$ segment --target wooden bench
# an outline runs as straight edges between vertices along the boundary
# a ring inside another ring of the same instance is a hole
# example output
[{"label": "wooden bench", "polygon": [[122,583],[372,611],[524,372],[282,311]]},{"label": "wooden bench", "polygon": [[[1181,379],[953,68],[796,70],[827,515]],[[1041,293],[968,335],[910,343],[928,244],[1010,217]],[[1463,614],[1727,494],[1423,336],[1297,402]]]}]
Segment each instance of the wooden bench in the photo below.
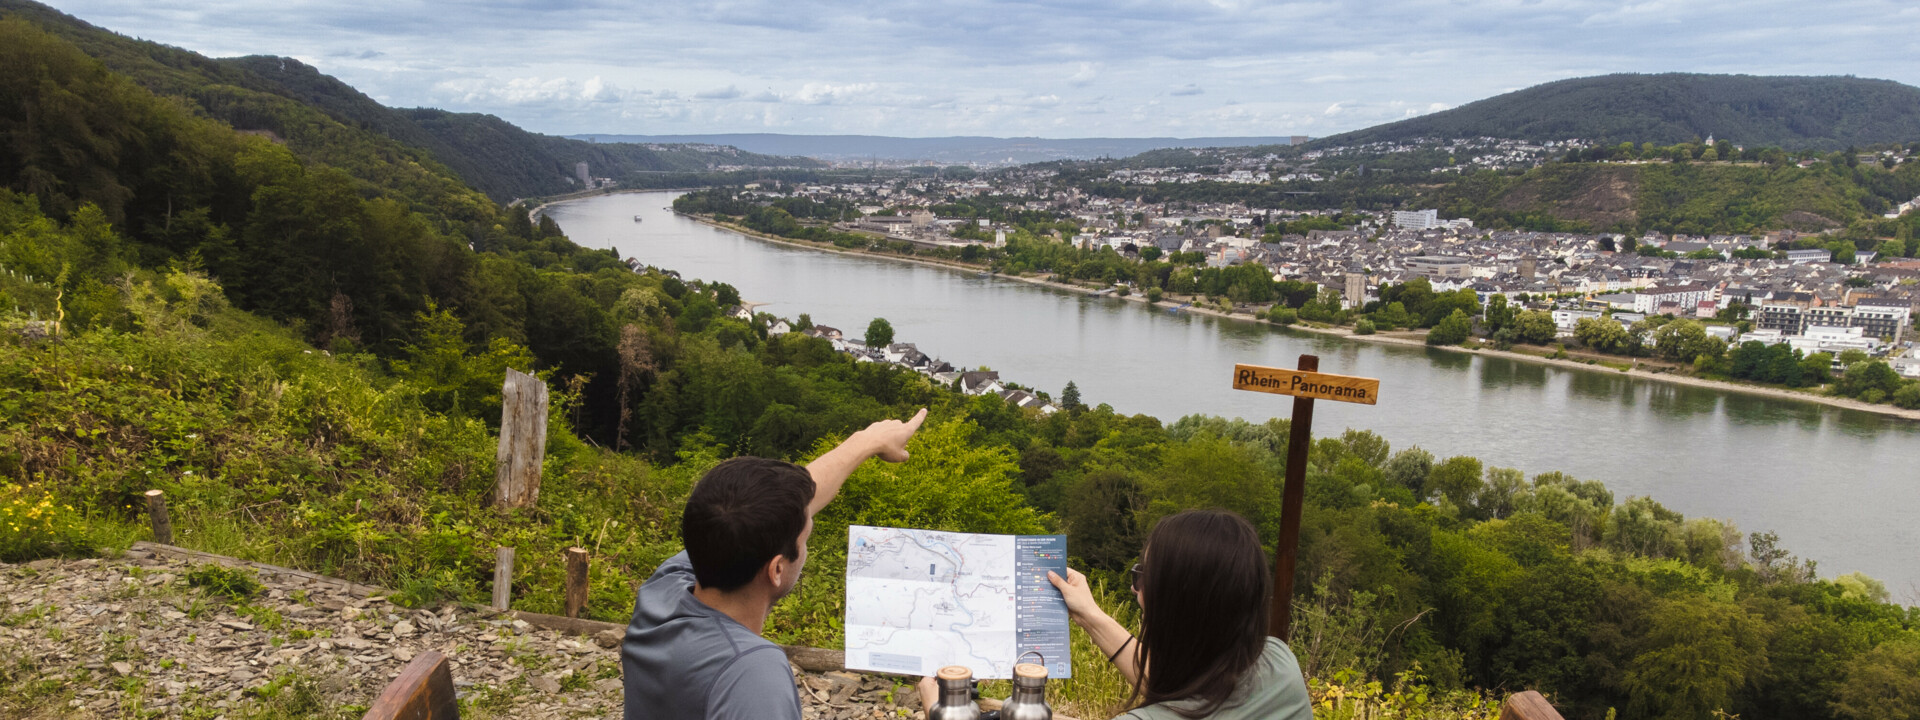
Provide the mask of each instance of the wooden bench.
[{"label": "wooden bench", "polygon": [[409,663],[372,704],[362,720],[458,720],[459,714],[449,663],[444,655],[435,651],[425,651]]}]

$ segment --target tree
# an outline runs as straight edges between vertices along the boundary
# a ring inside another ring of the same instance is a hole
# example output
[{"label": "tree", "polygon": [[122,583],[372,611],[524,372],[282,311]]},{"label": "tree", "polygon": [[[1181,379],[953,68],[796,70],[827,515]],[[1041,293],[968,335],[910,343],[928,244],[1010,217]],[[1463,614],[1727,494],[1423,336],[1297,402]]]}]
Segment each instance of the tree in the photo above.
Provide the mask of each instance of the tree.
[{"label": "tree", "polygon": [[1537,345],[1544,345],[1551,342],[1557,337],[1558,329],[1550,313],[1543,311],[1529,311],[1521,311],[1515,318],[1513,326],[1515,340],[1518,342]]},{"label": "tree", "polygon": [[1483,479],[1483,466],[1477,458],[1456,455],[1434,466],[1427,480],[1426,486],[1430,493],[1444,499],[1456,506],[1464,509],[1473,507],[1484,486]]},{"label": "tree", "polygon": [[1840,716],[1854,720],[1920,720],[1920,635],[1910,632],[1887,641],[1847,663],[1844,679],[1836,689],[1833,710]]},{"label": "tree", "polygon": [[1081,393],[1074,382],[1069,381],[1063,389],[1061,393],[1061,406],[1070,410],[1075,410],[1083,408]]},{"label": "tree", "polygon": [[1462,343],[1470,336],[1472,329],[1472,320],[1464,311],[1456,309],[1430,331],[1426,339],[1427,345],[1456,345]]},{"label": "tree", "polygon": [[1867,402],[1881,402],[1901,389],[1902,380],[1896,372],[1884,361],[1876,360],[1856,363],[1848,367],[1836,384],[1834,392],[1841,395],[1858,398]]},{"label": "tree", "polygon": [[1652,613],[1644,642],[1645,650],[1634,656],[1626,671],[1624,681],[1635,716],[1679,720],[1710,717],[1715,712],[1731,708],[1736,692],[1749,682],[1749,676],[1765,667],[1770,627],[1738,606],[1695,595],[1659,602]]},{"label": "tree", "polygon": [[1481,516],[1496,519],[1506,517],[1513,514],[1516,508],[1525,502],[1524,496],[1528,490],[1524,475],[1520,470],[1509,468],[1491,468],[1486,471],[1486,483],[1477,501]]},{"label": "tree", "polygon": [[1380,327],[1388,330],[1411,327],[1415,321],[1402,303],[1396,301],[1389,302],[1381,309],[1373,313],[1373,321]]},{"label": "tree", "polygon": [[1907,409],[1920,409],[1920,382],[1907,382],[1892,394],[1890,400],[1896,406]]},{"label": "tree", "polygon": [[1484,313],[1487,329],[1491,332],[1496,332],[1509,326],[1515,318],[1517,310],[1509,305],[1507,298],[1503,293],[1489,298]]},{"label": "tree", "polygon": [[1685,318],[1661,325],[1653,334],[1656,352],[1665,359],[1686,363],[1693,363],[1701,356],[1713,360],[1725,352],[1725,341],[1707,334],[1703,324]]},{"label": "tree", "polygon": [[883,318],[874,318],[866,329],[864,339],[868,348],[881,348],[893,344],[894,338],[894,330],[889,321]]},{"label": "tree", "polygon": [[1582,318],[1576,324],[1574,336],[1584,345],[1598,351],[1618,354],[1627,352],[1632,344],[1632,337],[1628,330],[1618,322],[1608,318]]},{"label": "tree", "polygon": [[1819,385],[1829,381],[1834,360],[1832,353],[1822,352],[1817,352],[1805,356],[1800,362],[1800,374],[1801,382],[1806,385]]},{"label": "tree", "polygon": [[1394,454],[1383,467],[1386,477],[1396,484],[1409,490],[1417,498],[1427,498],[1428,479],[1434,469],[1434,458],[1432,454],[1418,447],[1412,447]]}]

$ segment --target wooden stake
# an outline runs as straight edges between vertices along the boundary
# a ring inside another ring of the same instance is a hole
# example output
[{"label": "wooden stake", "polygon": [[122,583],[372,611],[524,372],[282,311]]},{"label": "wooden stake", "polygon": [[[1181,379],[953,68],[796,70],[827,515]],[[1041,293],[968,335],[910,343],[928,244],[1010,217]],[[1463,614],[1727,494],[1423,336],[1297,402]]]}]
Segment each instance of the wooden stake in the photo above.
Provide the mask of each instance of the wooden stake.
[{"label": "wooden stake", "polygon": [[163,491],[156,489],[145,491],[145,495],[153,533],[154,542],[165,545],[173,545],[172,528],[170,518]]},{"label": "wooden stake", "polygon": [[572,547],[566,551],[566,572],[565,615],[570,618],[577,618],[587,603],[588,591],[588,552],[582,548]]},{"label": "wooden stake", "polygon": [[510,547],[498,547],[496,551],[496,562],[492,598],[492,607],[503,612],[510,609],[512,580],[515,550]]},{"label": "wooden stake", "polygon": [[[1294,588],[1298,540],[1304,494],[1304,478],[1311,441],[1311,428],[1314,400],[1308,397],[1295,397],[1291,422],[1282,501],[1280,532],[1276,548],[1274,588],[1270,617],[1270,635],[1290,642],[1291,604]],[[1304,354],[1299,357],[1298,370],[1318,372],[1318,356]]]}]

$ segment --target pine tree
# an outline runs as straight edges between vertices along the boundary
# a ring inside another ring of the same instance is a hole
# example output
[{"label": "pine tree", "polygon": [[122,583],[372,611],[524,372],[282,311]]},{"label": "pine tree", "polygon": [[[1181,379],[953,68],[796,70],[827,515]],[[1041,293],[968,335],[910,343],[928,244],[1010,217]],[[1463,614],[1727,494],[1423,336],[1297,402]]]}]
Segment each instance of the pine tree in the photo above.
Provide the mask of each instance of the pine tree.
[{"label": "pine tree", "polygon": [[1070,410],[1082,407],[1082,402],[1080,392],[1074,382],[1070,381],[1061,392],[1061,402],[1062,406]]}]

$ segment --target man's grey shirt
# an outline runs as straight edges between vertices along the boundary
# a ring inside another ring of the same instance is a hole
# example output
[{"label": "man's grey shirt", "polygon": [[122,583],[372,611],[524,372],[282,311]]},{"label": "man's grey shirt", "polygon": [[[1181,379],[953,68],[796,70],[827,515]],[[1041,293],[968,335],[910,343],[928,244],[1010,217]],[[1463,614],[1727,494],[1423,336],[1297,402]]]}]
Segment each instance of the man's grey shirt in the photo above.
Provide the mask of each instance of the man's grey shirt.
[{"label": "man's grey shirt", "polygon": [[693,596],[695,577],[685,551],[664,562],[638,590],[635,610],[622,646],[626,720],[800,720],[801,712],[795,683],[786,657],[779,647]]}]

